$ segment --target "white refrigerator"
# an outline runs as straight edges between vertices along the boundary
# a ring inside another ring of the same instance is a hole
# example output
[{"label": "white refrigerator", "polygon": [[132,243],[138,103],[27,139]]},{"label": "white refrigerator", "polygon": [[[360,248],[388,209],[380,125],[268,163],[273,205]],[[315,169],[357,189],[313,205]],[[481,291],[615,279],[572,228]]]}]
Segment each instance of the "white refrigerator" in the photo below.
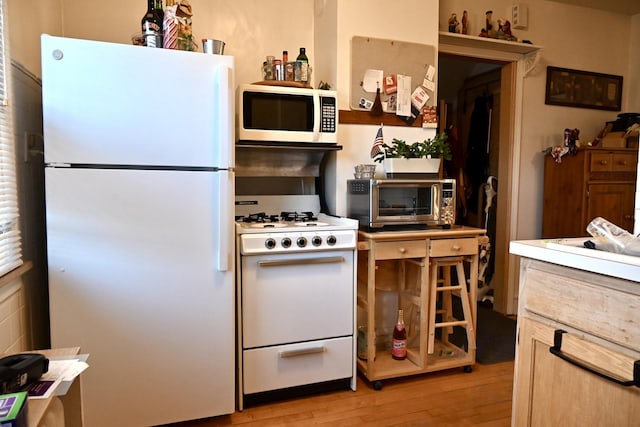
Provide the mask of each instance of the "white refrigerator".
[{"label": "white refrigerator", "polygon": [[234,62],[233,57],[55,37],[42,35],[42,63],[47,239],[51,333],[51,347],[79,346],[82,353],[89,353],[89,369],[81,375],[85,426],[149,426],[232,413],[235,408],[235,358],[234,187]]}]

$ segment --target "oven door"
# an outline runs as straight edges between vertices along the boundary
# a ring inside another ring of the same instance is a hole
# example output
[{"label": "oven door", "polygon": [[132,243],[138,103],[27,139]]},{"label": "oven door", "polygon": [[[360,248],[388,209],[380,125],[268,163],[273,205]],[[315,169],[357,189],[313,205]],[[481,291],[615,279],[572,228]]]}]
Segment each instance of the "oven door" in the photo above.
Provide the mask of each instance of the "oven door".
[{"label": "oven door", "polygon": [[408,224],[435,224],[438,219],[437,209],[438,205],[438,183],[424,183],[407,181],[395,183],[385,182],[372,186],[371,203],[371,222],[375,225],[393,224],[397,225]]},{"label": "oven door", "polygon": [[354,292],[354,250],[336,251],[272,255],[242,256],[242,336],[244,349],[344,336],[353,334]]}]

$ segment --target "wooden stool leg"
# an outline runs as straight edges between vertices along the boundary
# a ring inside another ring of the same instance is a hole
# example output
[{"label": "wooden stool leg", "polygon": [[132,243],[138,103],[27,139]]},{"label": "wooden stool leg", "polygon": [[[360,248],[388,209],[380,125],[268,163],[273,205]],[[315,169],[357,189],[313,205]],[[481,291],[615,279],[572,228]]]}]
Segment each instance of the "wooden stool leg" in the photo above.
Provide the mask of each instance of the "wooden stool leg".
[{"label": "wooden stool leg", "polygon": [[[441,297],[443,314],[443,321],[450,321],[453,317],[452,298],[453,292],[450,290],[440,292],[442,293]],[[449,265],[442,266],[443,272],[443,278],[442,287],[451,287],[451,266]],[[443,329],[442,342],[448,342],[448,335],[453,334],[453,327],[449,326]]]},{"label": "wooden stool leg", "polygon": [[429,286],[429,300],[428,315],[429,317],[427,353],[431,355],[434,351],[435,341],[435,329],[437,305],[437,293],[438,277],[439,265],[437,261],[433,261],[431,267],[431,272]]},{"label": "wooden stool leg", "polygon": [[466,332],[468,344],[467,351],[472,351],[476,349],[475,334],[473,318],[473,312],[470,303],[470,299],[467,290],[466,278],[463,263],[461,262],[456,265],[456,269],[458,277],[458,282],[460,286],[460,296],[462,304],[464,318],[467,322],[466,327]]}]

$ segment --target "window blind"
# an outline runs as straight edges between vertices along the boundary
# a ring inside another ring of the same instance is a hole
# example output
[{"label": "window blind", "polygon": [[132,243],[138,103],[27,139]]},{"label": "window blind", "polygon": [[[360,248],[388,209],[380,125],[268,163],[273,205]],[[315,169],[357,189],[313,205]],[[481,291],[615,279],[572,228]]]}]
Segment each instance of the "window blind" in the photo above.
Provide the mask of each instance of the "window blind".
[{"label": "window blind", "polygon": [[10,69],[7,65],[9,61],[6,18],[6,0],[0,0],[0,277],[22,264],[21,241],[18,219],[19,218],[16,175],[12,109],[9,104],[9,75]]}]

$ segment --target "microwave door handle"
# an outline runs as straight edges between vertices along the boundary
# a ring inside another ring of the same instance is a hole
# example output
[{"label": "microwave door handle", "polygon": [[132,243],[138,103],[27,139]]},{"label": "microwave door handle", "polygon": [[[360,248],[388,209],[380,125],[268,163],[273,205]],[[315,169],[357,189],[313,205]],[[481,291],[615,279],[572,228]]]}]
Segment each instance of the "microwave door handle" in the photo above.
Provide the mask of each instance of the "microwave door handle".
[{"label": "microwave door handle", "polygon": [[320,103],[321,102],[319,93],[315,90],[313,94],[314,115],[313,138],[314,142],[320,140],[320,127],[321,113],[322,107]]}]

